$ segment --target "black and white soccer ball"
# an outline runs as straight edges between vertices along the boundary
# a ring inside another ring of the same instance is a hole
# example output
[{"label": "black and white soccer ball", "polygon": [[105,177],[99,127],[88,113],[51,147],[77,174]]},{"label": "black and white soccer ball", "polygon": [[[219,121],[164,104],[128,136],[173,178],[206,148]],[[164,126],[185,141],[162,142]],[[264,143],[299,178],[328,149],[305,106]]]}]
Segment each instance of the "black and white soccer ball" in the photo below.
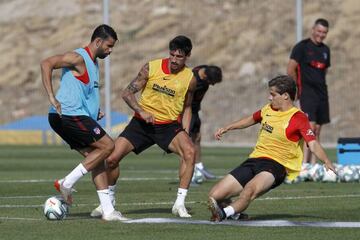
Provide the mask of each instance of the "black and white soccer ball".
[{"label": "black and white soccer ball", "polygon": [[314,164],[309,170],[309,179],[315,182],[319,182],[322,181],[323,177],[325,173],[325,168],[320,164]]},{"label": "black and white soccer ball", "polygon": [[44,213],[45,217],[49,220],[60,220],[65,219],[69,211],[69,208],[65,201],[64,202],[63,198],[56,196],[52,196],[45,201],[44,208]]},{"label": "black and white soccer ball", "polygon": [[359,172],[356,166],[350,165],[346,165],[339,168],[338,171],[339,178],[341,182],[355,182],[359,181],[360,177]]},{"label": "black and white soccer ball", "polygon": [[330,170],[326,171],[326,168],[324,171],[323,179],[322,177],[322,182],[338,182],[339,180],[338,175],[334,173],[334,172]]},{"label": "black and white soccer ball", "polygon": [[300,181],[309,181],[310,179],[310,170],[312,167],[312,165],[308,163],[303,163],[301,169],[300,173],[298,177]]}]

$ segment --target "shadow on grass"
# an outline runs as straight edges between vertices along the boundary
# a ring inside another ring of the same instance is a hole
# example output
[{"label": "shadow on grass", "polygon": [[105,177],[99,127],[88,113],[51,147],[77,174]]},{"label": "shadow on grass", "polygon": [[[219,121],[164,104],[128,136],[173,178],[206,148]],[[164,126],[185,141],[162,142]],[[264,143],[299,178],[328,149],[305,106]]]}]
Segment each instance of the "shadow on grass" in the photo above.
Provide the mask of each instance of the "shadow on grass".
[{"label": "shadow on grass", "polygon": [[[90,216],[90,212],[82,212],[80,213],[71,213],[67,216],[65,220],[71,220],[69,221],[73,220],[86,219],[96,219],[98,218],[94,218]],[[98,220],[100,218],[99,216]]]},{"label": "shadow on grass", "polygon": [[129,214],[141,214],[158,213],[167,213],[171,212],[171,209],[169,208],[150,208],[146,209],[142,209],[130,210],[124,212],[124,213]]},{"label": "shadow on grass", "polygon": [[[150,208],[146,209],[140,209],[124,211],[124,214],[142,214],[159,213],[163,213],[167,214],[171,213],[171,208]],[[192,209],[188,207],[187,208],[188,212],[191,214],[193,214]]]}]

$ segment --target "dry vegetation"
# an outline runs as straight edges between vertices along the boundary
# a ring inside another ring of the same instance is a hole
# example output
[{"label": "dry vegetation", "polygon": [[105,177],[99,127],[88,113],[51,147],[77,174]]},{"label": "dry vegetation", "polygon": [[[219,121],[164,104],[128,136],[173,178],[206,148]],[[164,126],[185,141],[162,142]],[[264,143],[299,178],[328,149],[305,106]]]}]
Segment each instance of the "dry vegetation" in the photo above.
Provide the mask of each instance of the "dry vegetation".
[{"label": "dry vegetation", "polygon": [[[119,34],[120,41],[111,57],[112,95],[112,109],[132,114],[120,98],[121,91],[146,61],[154,58],[167,56],[167,43],[174,36],[180,34],[188,35],[193,41],[194,47],[189,66],[207,63],[219,65],[224,69],[224,82],[209,90],[203,104],[203,119],[204,141],[211,141],[211,135],[215,128],[235,119],[253,112],[267,102],[266,84],[267,80],[279,73],[285,72],[289,54],[295,41],[295,0],[185,0],[181,1],[167,0],[111,0],[111,24]],[[41,81],[39,64],[40,60],[51,55],[65,52],[87,44],[94,27],[102,22],[102,1],[98,0],[8,0],[0,0],[0,50],[1,54],[0,67],[0,108],[2,113],[0,123],[4,123],[31,115],[46,114],[48,103]],[[304,26],[304,37],[308,35],[312,22],[318,17],[328,18],[331,25],[327,41],[332,51],[332,66],[329,73],[328,81],[331,103],[332,123],[327,125],[324,130],[323,141],[335,143],[338,136],[360,136],[358,96],[360,88],[358,78],[359,74],[360,48],[358,41],[360,34],[358,26],[360,22],[360,2],[356,0],[303,0]],[[229,142],[236,141],[244,143],[252,143],[256,132],[255,128],[240,134],[233,134],[224,139]]]}]

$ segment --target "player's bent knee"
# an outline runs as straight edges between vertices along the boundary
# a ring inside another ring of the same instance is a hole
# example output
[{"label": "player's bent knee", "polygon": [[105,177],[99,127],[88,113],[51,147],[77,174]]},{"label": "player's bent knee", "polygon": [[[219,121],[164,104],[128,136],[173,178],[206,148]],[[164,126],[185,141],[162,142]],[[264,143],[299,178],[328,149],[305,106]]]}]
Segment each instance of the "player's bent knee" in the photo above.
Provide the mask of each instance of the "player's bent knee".
[{"label": "player's bent knee", "polygon": [[212,188],[208,194],[208,197],[211,197],[218,201],[222,200],[224,197],[221,191],[218,190],[220,189],[214,188],[213,189]]},{"label": "player's bent knee", "polygon": [[119,166],[119,162],[117,161],[116,160],[116,159],[110,157],[106,159],[106,163],[108,168],[113,169],[117,168]]}]

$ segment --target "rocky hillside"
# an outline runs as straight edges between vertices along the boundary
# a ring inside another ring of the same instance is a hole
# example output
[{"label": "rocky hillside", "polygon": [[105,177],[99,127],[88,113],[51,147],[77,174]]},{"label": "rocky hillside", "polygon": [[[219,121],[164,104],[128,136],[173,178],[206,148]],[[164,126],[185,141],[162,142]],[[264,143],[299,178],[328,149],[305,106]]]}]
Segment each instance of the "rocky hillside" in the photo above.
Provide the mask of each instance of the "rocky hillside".
[{"label": "rocky hillside", "polygon": [[[141,66],[150,59],[167,56],[167,45],[169,40],[179,34],[185,34],[193,40],[194,47],[189,66],[195,66],[199,64],[215,64],[221,66],[224,72],[224,82],[210,89],[203,103],[203,123],[204,141],[212,141],[212,133],[217,127],[253,112],[267,102],[266,82],[278,73],[285,73],[290,51],[295,41],[295,0],[181,0],[110,0],[111,18],[110,23],[118,33],[120,40],[111,57],[112,97],[112,109],[132,114],[119,96],[121,91],[136,75]],[[1,111],[0,124],[27,116],[47,113],[48,101],[41,82],[39,63],[43,58],[88,44],[93,28],[102,22],[102,0],[0,0],[0,50],[1,54],[0,67],[0,107]],[[356,0],[303,0],[304,28],[304,37],[308,36],[313,22],[318,17],[328,18],[330,25],[330,31],[326,40],[332,51],[332,66],[328,75],[332,122],[324,127],[322,142],[335,143],[338,137],[360,136],[360,126],[358,122],[360,111],[357,98],[360,90],[359,76],[360,46],[358,42],[360,35],[360,2]],[[258,129],[255,127],[237,134],[231,134],[224,139],[227,142],[253,143]]]}]

